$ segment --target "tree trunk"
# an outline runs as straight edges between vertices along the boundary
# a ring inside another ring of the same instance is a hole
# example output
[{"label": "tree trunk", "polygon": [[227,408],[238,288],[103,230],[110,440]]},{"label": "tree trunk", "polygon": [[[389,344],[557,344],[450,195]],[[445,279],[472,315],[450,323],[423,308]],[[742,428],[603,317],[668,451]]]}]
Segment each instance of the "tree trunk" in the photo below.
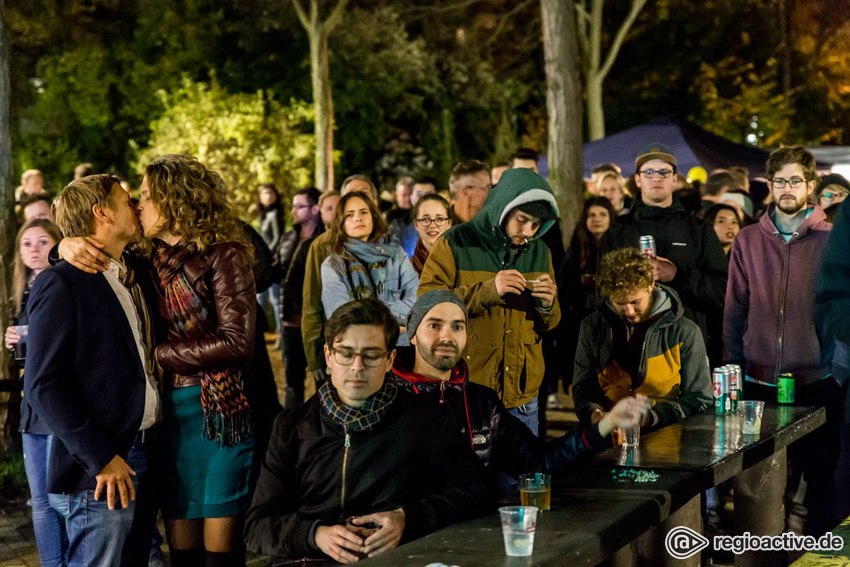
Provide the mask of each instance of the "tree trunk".
[{"label": "tree trunk", "polygon": [[[14,246],[17,228],[14,210],[14,189],[11,182],[11,169],[12,165],[11,152],[10,117],[9,107],[10,101],[10,82],[9,78],[10,50],[5,27],[5,0],[0,0],[0,256],[0,327],[5,331],[10,322],[10,295],[12,275],[11,268],[13,262]],[[9,379],[8,351],[3,347],[0,362],[0,379]]]},{"label": "tree trunk", "polygon": [[310,46],[311,73],[315,119],[316,152],[315,161],[315,185],[322,191],[334,189],[333,134],[334,122],[329,60],[328,38],[340,21],[349,0],[338,0],[325,20],[321,19],[320,0],[310,0],[309,15],[301,4],[301,0],[290,0],[299,20],[307,33]]},{"label": "tree trunk", "polygon": [[602,97],[602,90],[603,82],[601,78],[595,77],[592,78],[588,77],[586,87],[586,103],[589,139],[593,141],[601,139],[605,137],[605,128],[604,107]]},{"label": "tree trunk", "polygon": [[311,72],[315,119],[316,152],[315,161],[315,179],[316,187],[322,191],[334,189],[333,147],[333,105],[328,56],[328,36],[323,27],[320,25],[309,33],[310,37]]},{"label": "tree trunk", "polygon": [[583,176],[582,103],[574,0],[541,0],[541,10],[543,29],[545,68],[547,84],[548,140],[549,181],[554,191],[559,205],[563,235],[569,240],[581,213],[584,186]]}]

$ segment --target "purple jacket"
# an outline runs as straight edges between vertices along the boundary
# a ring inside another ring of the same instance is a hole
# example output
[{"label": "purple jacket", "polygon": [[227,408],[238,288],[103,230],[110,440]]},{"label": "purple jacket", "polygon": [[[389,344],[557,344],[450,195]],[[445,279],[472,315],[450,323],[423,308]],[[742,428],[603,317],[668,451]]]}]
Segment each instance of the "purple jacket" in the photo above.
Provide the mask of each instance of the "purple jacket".
[{"label": "purple jacket", "polygon": [[814,297],[819,265],[829,239],[831,228],[821,207],[809,204],[815,209],[786,244],[770,217],[776,204],[772,204],[758,223],[743,229],[734,241],[731,252],[723,323],[724,361],[740,364],[748,375],[763,383],[775,384],[777,374],[784,372],[792,372],[798,384],[808,384],[826,376],[831,372],[824,354],[830,352],[815,317]]}]

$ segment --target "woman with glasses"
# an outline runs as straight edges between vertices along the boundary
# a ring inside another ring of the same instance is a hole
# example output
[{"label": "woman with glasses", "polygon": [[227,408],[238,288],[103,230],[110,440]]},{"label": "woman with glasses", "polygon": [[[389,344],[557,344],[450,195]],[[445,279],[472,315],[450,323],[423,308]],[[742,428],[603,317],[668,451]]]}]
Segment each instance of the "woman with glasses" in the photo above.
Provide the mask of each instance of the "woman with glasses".
[{"label": "woman with glasses", "polygon": [[850,182],[840,174],[829,174],[821,177],[815,189],[815,200],[824,210],[833,205],[838,204],[844,201],[850,193]]},{"label": "woman with glasses", "polygon": [[436,194],[427,194],[417,201],[412,213],[414,224],[419,236],[412,259],[412,264],[417,274],[421,274],[424,265],[437,239],[452,226],[450,207],[449,203],[442,197]]},{"label": "woman with glasses", "polygon": [[419,282],[418,276],[404,250],[399,244],[387,236],[387,226],[373,202],[363,193],[354,191],[342,197],[337,207],[329,232],[329,255],[321,265],[322,291],[322,301],[326,317],[330,317],[338,307],[353,300],[371,298],[379,300],[389,308],[402,328],[403,333],[399,340],[400,347],[410,345],[403,327],[415,300]]}]

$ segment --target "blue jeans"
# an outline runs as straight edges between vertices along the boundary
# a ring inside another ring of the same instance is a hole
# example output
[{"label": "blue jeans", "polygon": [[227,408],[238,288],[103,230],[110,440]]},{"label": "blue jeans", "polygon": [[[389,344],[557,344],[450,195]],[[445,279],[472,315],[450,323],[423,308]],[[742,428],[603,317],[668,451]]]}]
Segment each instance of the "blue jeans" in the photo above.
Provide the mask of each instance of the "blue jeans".
[{"label": "blue jeans", "polygon": [[538,398],[536,397],[525,404],[512,408],[508,408],[508,412],[519,419],[524,424],[528,427],[535,436],[539,436],[539,411]]},{"label": "blue jeans", "polygon": [[48,470],[48,461],[51,436],[26,433],[22,433],[22,440],[25,470],[31,494],[30,503],[32,510],[32,519],[35,539],[42,566],[60,566],[65,564],[65,555],[67,551],[67,539],[65,533],[64,519],[60,515],[50,504],[46,487]]},{"label": "blue jeans", "polygon": [[[267,308],[267,304],[271,304],[273,315],[274,325],[275,329],[280,327],[281,308],[280,305],[280,285],[276,283],[261,293],[257,294],[257,299],[261,306],[265,311]],[[267,310],[265,315],[268,315]]]},{"label": "blue jeans", "polygon": [[[122,551],[130,533],[136,511],[136,501],[131,500],[127,508],[121,508],[119,497],[116,490],[116,502],[114,510],[109,510],[104,489],[99,501],[94,499],[94,490],[90,489],[67,494],[50,494],[50,502],[64,514],[69,543],[67,567],[110,566],[122,564]],[[132,478],[137,491],[139,478],[148,470],[144,449],[134,447],[128,455],[127,463],[137,474]],[[150,542],[150,531],[148,531],[148,550]]]}]

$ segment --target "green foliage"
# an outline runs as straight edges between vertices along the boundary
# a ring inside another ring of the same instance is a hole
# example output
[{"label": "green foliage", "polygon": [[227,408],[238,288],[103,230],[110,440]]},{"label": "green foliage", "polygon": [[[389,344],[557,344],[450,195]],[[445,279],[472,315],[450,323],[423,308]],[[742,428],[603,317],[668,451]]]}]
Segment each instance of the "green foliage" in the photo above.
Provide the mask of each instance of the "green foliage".
[{"label": "green foliage", "polygon": [[214,79],[210,84],[194,82],[185,77],[181,87],[172,92],[159,91],[158,95],[166,111],[150,125],[152,134],[146,148],[137,150],[135,162],[139,170],[159,155],[173,153],[192,155],[223,176],[230,192],[235,210],[245,221],[250,219],[256,199],[256,188],[259,183],[272,182],[279,188],[287,201],[294,191],[311,181],[315,140],[308,128],[313,118],[311,105],[293,100],[287,105],[279,104],[268,91],[258,91],[253,94],[228,94]]},{"label": "green foliage", "polygon": [[27,482],[23,458],[21,453],[13,451],[4,451],[0,453],[0,494],[7,497],[16,497],[27,490]]},{"label": "green foliage", "polygon": [[777,82],[776,61],[772,59],[768,61],[765,69],[759,72],[753,63],[744,62],[732,57],[727,57],[714,66],[704,62],[700,67],[700,73],[692,87],[698,94],[702,103],[699,113],[692,117],[710,131],[738,143],[746,143],[748,135],[755,136],[761,146],[775,146],[786,138],[793,114],[790,98],[778,92]]}]

